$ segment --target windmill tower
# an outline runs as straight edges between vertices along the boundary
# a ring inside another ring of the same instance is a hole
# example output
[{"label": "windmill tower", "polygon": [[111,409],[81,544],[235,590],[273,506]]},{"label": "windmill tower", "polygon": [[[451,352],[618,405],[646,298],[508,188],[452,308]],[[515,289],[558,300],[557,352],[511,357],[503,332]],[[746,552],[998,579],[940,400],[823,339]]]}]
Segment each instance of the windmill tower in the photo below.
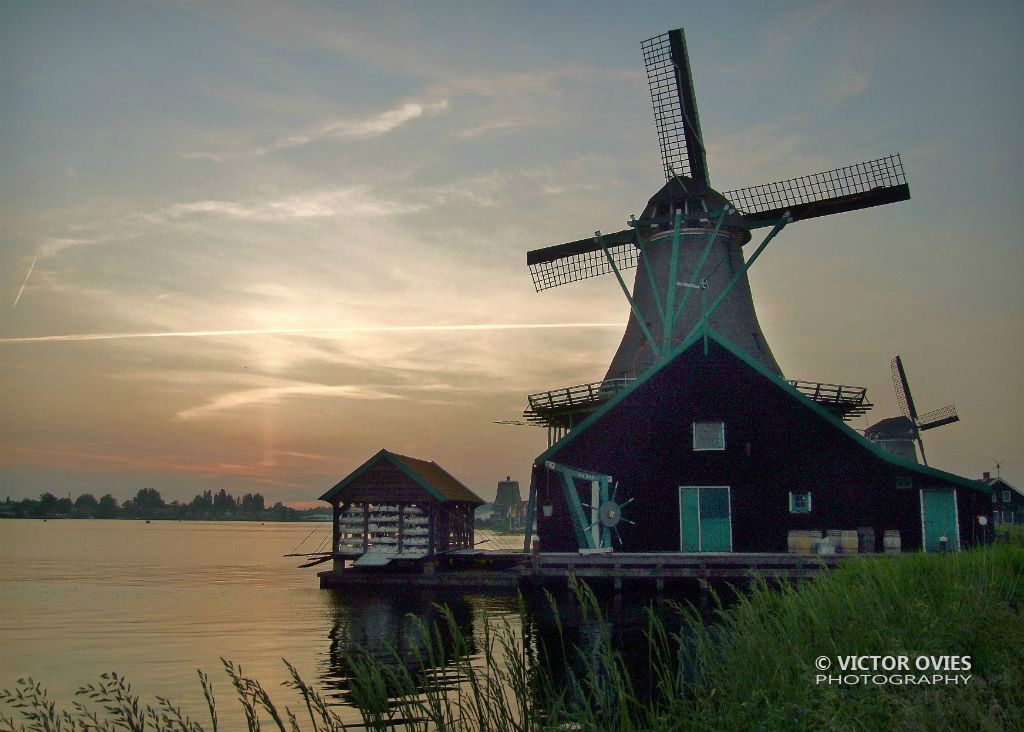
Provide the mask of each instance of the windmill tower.
[{"label": "windmill tower", "polygon": [[886,451],[914,462],[918,462],[914,442],[920,451],[920,461],[927,465],[927,461],[920,432],[932,429],[959,421],[955,406],[951,404],[921,415],[917,412],[901,357],[896,354],[890,363],[894,387],[899,405],[903,416],[888,418],[874,424],[865,430],[865,437],[881,446]]},{"label": "windmill tower", "polygon": [[[549,440],[600,405],[621,386],[672,353],[673,347],[707,324],[775,373],[782,374],[758,323],[746,272],[771,239],[788,223],[910,199],[900,156],[896,155],[779,182],[719,193],[711,187],[684,33],[680,28],[642,42],[666,184],[647,203],[639,220],[631,217],[628,229],[531,251],[526,256],[537,291],[613,272],[631,308],[624,335],[602,382],[532,395],[526,415],[532,422],[549,425]],[[822,385],[839,391],[837,404],[853,399],[862,414],[866,403],[863,389],[810,383],[804,394],[820,394]],[[757,249],[745,258],[742,249],[754,230],[771,227]],[[620,271],[639,267],[631,292],[627,287]],[[837,410],[845,419],[849,411]]]}]

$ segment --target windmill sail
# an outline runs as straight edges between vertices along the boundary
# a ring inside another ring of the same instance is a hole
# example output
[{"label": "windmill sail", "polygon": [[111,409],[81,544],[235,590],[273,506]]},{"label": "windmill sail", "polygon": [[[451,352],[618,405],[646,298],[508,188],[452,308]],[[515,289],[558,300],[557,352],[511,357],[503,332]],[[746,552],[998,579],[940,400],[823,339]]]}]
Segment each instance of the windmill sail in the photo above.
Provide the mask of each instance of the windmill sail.
[{"label": "windmill sail", "polygon": [[[613,271],[595,236],[528,252],[527,259],[534,285],[537,292],[564,284],[602,275]],[[619,270],[637,267],[639,251],[634,244],[635,232],[629,229],[602,236],[602,241]]]},{"label": "windmill sail", "polygon": [[744,216],[744,224],[750,229],[772,225],[784,212],[789,211],[794,221],[812,218],[907,200],[910,196],[901,159],[898,154],[779,182],[722,192]]},{"label": "windmill sail", "polygon": [[641,43],[653,105],[656,126],[666,181],[677,175],[685,175],[705,186],[709,185],[706,161],[684,33],[680,28],[649,39]]},{"label": "windmill sail", "polygon": [[944,407],[919,416],[918,421],[918,428],[923,431],[953,423],[959,421],[955,406],[951,404]]},{"label": "windmill sail", "polygon": [[891,369],[896,395],[902,414],[917,426],[918,416],[909,387],[905,371],[900,356],[896,354],[891,361]]}]

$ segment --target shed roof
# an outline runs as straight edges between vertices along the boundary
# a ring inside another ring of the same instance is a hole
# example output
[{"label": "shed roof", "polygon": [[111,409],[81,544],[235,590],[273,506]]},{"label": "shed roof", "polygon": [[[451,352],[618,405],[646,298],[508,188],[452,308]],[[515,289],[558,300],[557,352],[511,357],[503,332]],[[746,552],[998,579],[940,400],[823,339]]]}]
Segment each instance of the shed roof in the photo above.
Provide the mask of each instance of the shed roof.
[{"label": "shed roof", "polygon": [[800,392],[793,386],[709,327],[706,332],[695,333],[686,341],[676,347],[674,352],[659,365],[649,369],[591,414],[575,428],[537,457],[534,464],[542,466],[568,444],[590,429],[592,425],[604,415],[615,408],[635,391],[643,386],[657,373],[689,351],[699,348],[705,337],[715,342],[788,396],[816,414],[820,418],[830,423],[844,435],[886,462],[896,466],[984,493],[990,493],[992,488],[981,481],[973,480],[904,459],[886,451],[857,432],[835,415]]},{"label": "shed roof", "polygon": [[439,502],[456,502],[480,504],[485,502],[471,490],[434,462],[402,455],[382,449],[362,465],[340,481],[319,498],[329,502],[349,485],[372,468],[382,462],[390,463],[400,471],[414,484],[420,487]]}]

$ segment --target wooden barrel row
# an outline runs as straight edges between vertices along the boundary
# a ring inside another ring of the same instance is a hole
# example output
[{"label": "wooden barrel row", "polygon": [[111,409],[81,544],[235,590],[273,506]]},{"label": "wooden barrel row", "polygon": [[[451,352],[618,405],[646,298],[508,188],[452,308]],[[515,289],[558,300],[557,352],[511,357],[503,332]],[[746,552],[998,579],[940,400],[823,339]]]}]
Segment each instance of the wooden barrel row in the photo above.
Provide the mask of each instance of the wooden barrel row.
[{"label": "wooden barrel row", "polygon": [[[788,552],[795,554],[845,554],[872,553],[876,551],[874,530],[862,529],[858,530],[829,530],[824,534],[818,530],[789,530],[788,535]],[[883,538],[883,551],[888,554],[901,553],[901,542],[899,532],[894,530],[885,530]]]}]

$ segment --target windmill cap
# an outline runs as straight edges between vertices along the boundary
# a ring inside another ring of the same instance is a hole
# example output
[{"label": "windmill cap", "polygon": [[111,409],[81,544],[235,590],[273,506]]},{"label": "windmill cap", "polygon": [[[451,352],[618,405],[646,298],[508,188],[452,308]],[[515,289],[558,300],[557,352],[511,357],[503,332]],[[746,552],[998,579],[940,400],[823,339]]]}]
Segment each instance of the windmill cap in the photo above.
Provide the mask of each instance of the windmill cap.
[{"label": "windmill cap", "polygon": [[917,439],[917,428],[908,418],[901,416],[884,419],[868,427],[863,434],[869,439]]},{"label": "windmill cap", "polygon": [[[731,202],[711,187],[685,176],[680,175],[672,178],[656,193],[649,200],[641,218],[645,222],[653,222],[666,229],[673,225],[675,210],[684,211],[684,224],[707,224],[708,214],[716,213],[728,207],[735,209]],[[741,215],[737,212],[727,217],[723,223],[723,229],[727,228],[732,230],[741,237],[741,244],[747,243],[751,237],[749,230],[744,226]]]}]

